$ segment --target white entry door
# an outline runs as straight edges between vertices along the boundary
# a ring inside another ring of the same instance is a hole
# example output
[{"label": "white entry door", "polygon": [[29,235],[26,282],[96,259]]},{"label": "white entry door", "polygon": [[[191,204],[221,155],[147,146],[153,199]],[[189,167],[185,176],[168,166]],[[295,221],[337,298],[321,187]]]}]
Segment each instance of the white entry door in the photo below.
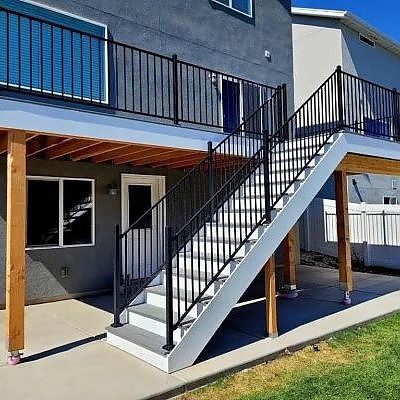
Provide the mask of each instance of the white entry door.
[{"label": "white entry door", "polygon": [[152,212],[147,215],[139,221],[138,220],[148,210],[165,194],[165,177],[159,176],[128,174],[122,174],[121,179],[121,214],[122,218],[121,225],[123,232],[127,231],[136,222],[135,228],[129,231],[125,236],[122,243],[122,257],[124,273],[128,275],[130,279],[140,279],[148,277],[152,275],[157,267],[159,255],[162,251],[164,232],[163,219],[158,213]]}]

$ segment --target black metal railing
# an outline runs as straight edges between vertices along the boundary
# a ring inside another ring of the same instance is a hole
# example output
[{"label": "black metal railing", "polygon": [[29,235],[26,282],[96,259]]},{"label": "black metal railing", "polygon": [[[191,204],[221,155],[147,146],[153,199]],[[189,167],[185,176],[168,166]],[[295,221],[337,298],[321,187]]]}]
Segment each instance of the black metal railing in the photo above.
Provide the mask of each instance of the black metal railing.
[{"label": "black metal railing", "polygon": [[[149,277],[140,280],[139,290],[164,268],[166,276],[166,350],[173,347],[173,331],[184,323],[190,312],[219,278],[227,266],[241,255],[243,246],[261,225],[269,223],[273,211],[282,207],[286,196],[294,191],[298,181],[334,134],[342,130],[392,140],[398,140],[397,122],[399,118],[398,93],[343,72],[339,67],[290,118],[286,117],[285,91],[281,88],[233,133],[214,149],[210,148],[209,156],[184,177],[160,202],[143,216],[126,233],[119,235],[120,245],[117,255],[117,265],[123,265],[125,289],[125,306],[129,305],[128,286],[146,262],[137,263],[146,255],[146,247],[139,246],[129,254],[129,242],[138,243],[139,228],[135,239],[131,236],[144,219],[156,218],[154,241],[157,237],[156,268],[148,270]],[[371,121],[387,121],[388,126],[383,129],[371,128]],[[154,247],[150,244],[147,251],[154,252]],[[181,195],[188,191],[186,201]],[[131,262],[128,271],[127,259]]]},{"label": "black metal railing", "polygon": [[[208,154],[202,161],[187,174],[159,201],[124,232],[118,235],[121,243],[120,252],[117,256],[117,266],[121,265],[122,279],[124,290],[124,305],[128,305],[141,289],[149,283],[165,266],[169,257],[173,257],[177,254],[176,247],[172,248],[167,246],[165,237],[174,238],[176,234],[217,191],[244,165],[263,144],[263,136],[277,129],[280,122],[285,118],[286,102],[286,87],[279,87],[275,94],[242,123],[239,127],[214,148],[210,142]],[[183,246],[190,238],[190,236],[179,235],[179,246]],[[193,231],[200,229],[204,221],[197,220],[198,224],[196,229],[192,223]],[[165,227],[170,227],[170,231],[165,235]]]},{"label": "black metal railing", "polygon": [[1,6],[0,11],[0,89],[25,93],[32,95],[94,106],[101,108],[169,120],[176,124],[180,122],[221,129],[231,133],[239,124],[239,118],[245,119],[275,92],[273,87],[178,60],[176,55],[169,57],[41,19],[13,11]]}]

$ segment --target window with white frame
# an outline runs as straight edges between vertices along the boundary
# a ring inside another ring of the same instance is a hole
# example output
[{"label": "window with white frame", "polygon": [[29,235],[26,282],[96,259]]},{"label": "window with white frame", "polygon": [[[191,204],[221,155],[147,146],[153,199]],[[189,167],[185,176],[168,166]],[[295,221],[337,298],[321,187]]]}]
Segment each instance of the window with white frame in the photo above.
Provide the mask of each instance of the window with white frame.
[{"label": "window with white frame", "polygon": [[90,179],[60,178],[50,177],[29,177],[27,184],[27,248],[34,248],[63,247],[94,245],[94,180]]},{"label": "window with white frame", "polygon": [[397,205],[398,203],[397,197],[395,196],[384,196],[383,199],[383,204],[388,205]]},{"label": "window with white frame", "polygon": [[253,16],[253,0],[212,0],[216,3],[218,3],[227,7],[231,9],[251,17]]},{"label": "window with white frame", "polygon": [[107,31],[105,26],[68,13],[62,12],[46,6],[39,5],[29,0],[0,0],[0,83],[37,91],[99,102],[107,102],[107,77],[106,64],[107,52],[106,45]]}]

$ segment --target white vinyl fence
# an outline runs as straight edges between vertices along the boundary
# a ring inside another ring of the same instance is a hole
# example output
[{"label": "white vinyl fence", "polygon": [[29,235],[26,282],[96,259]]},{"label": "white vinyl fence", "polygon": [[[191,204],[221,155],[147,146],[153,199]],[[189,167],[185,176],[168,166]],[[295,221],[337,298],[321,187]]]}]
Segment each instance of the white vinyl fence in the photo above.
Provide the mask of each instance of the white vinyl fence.
[{"label": "white vinyl fence", "polygon": [[[353,257],[363,261],[368,266],[374,265],[400,269],[400,205],[366,204],[349,203],[349,226]],[[300,235],[301,247],[307,250],[314,251],[333,256],[337,256],[337,234],[335,201],[316,198],[300,220]]]}]

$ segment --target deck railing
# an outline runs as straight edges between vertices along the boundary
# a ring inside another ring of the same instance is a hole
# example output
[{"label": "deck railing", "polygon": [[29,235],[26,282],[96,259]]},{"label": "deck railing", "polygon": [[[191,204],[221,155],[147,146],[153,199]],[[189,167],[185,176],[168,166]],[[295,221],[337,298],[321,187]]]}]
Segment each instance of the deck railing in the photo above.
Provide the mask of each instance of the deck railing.
[{"label": "deck railing", "polygon": [[58,24],[13,11],[1,6],[0,11],[0,89],[25,93],[31,95],[89,105],[111,110],[137,114],[171,121],[176,124],[180,122],[221,129],[231,133],[240,122],[240,118],[245,119],[276,91],[274,87],[179,60],[176,55],[170,57],[74,29]]},{"label": "deck railing", "polygon": [[[191,171],[157,204],[140,218],[125,232],[121,234],[117,230],[117,248],[116,259],[117,271],[129,272],[129,277],[124,276],[126,294],[128,290],[127,283],[139,274],[144,274],[139,290],[145,286],[159,271],[165,270],[166,302],[166,349],[173,349],[173,331],[182,325],[190,312],[258,227],[270,221],[272,211],[284,197],[332,136],[342,130],[398,142],[399,100],[396,92],[343,72],[339,67],[290,118],[286,117],[285,91],[280,89],[236,130],[210,152],[209,156]],[[156,235],[145,236],[148,244],[143,246],[135,235],[140,235],[142,222],[156,217]],[[189,198],[192,202],[187,213],[175,194],[190,190]],[[151,240],[157,240],[157,254],[161,256],[152,264],[153,246]],[[215,186],[215,180],[221,164],[225,172]],[[119,303],[115,311],[115,325],[119,324]],[[179,224],[174,224],[173,214],[180,215]],[[119,280],[114,288],[119,299]],[[193,179],[201,176],[202,170],[206,181]],[[173,275],[178,284],[174,294]],[[124,306],[129,307],[129,296],[126,296]],[[173,297],[176,297],[177,309],[173,308]],[[195,280],[196,273],[203,278]]]}]

